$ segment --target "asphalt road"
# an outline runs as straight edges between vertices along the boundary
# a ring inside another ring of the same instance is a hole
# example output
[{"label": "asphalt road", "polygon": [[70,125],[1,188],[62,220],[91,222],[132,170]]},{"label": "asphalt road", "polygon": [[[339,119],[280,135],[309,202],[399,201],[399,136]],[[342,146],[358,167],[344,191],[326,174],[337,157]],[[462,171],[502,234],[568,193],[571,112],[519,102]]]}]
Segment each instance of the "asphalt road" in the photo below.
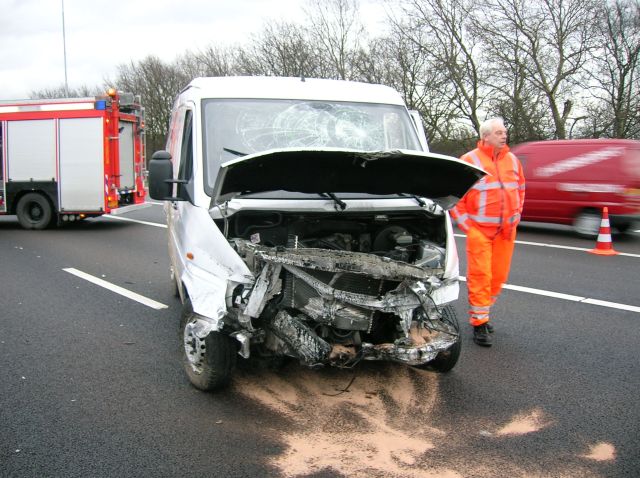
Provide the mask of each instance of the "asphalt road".
[{"label": "asphalt road", "polygon": [[[624,254],[603,258],[584,251],[595,246],[594,241],[578,239],[563,228],[527,225],[520,228],[510,281],[494,310],[495,346],[489,349],[475,346],[466,327],[460,362],[450,374],[439,375],[393,364],[366,363],[353,370],[324,369],[314,372],[293,364],[275,370],[254,362],[240,366],[229,389],[216,393],[202,393],[191,387],[179,363],[178,319],[180,306],[169,285],[164,217],[160,206],[153,206],[120,219],[102,218],[47,231],[24,231],[14,218],[0,217],[0,477],[349,476],[458,477],[640,477],[640,375],[638,351],[640,340],[640,300],[639,293],[640,235],[614,237],[614,249]],[[463,283],[457,309],[460,321],[466,320],[466,290]],[[464,237],[457,236],[464,276]],[[123,288],[140,296],[123,296],[111,286]],[[82,273],[106,282],[92,283]]]}]

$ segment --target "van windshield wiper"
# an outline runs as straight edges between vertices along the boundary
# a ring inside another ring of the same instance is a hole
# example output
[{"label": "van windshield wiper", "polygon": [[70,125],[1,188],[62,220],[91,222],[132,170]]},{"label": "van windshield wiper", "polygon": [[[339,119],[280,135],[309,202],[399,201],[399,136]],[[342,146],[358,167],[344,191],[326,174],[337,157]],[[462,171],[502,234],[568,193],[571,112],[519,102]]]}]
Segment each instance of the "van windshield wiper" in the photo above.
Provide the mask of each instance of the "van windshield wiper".
[{"label": "van windshield wiper", "polygon": [[331,198],[342,211],[346,209],[347,205],[347,204],[335,195],[335,193],[329,192],[323,192],[325,193],[320,193],[319,192],[320,196],[327,197]]},{"label": "van windshield wiper", "polygon": [[416,195],[412,195],[404,193],[400,193],[401,196],[406,197],[410,197],[414,199],[421,207],[424,207],[426,204],[420,197]]},{"label": "van windshield wiper", "polygon": [[238,151],[224,147],[223,146],[223,151],[227,152],[240,157],[245,156],[248,154],[246,153],[238,152]]}]

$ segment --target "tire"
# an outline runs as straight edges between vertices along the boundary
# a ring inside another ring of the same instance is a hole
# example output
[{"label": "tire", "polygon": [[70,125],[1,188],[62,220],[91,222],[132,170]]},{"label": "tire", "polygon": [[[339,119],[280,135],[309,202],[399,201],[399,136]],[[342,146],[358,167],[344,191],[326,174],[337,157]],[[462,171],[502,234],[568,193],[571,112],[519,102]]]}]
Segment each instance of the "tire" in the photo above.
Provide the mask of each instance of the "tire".
[{"label": "tire", "polygon": [[173,266],[170,266],[170,280],[171,286],[170,284],[172,295],[177,298],[180,297],[180,293],[178,284],[177,280]]},{"label": "tire", "polygon": [[601,223],[601,215],[593,209],[586,209],[577,214],[573,223],[573,229],[576,234],[581,237],[590,239],[598,236]]},{"label": "tire", "polygon": [[192,328],[198,319],[198,315],[194,313],[190,300],[187,299],[183,306],[180,328],[182,360],[185,371],[192,385],[197,388],[204,391],[211,391],[225,386],[229,381],[236,362],[236,349],[232,338],[225,334],[217,331],[212,331],[202,340],[195,335]]},{"label": "tire", "polygon": [[461,338],[459,334],[459,325],[455,309],[450,305],[446,305],[442,311],[443,321],[449,324],[458,334],[456,341],[451,347],[437,355],[435,359],[423,365],[417,366],[419,368],[432,371],[439,373],[446,373],[453,369],[459,358],[461,351]]},{"label": "tire", "polygon": [[41,230],[46,228],[51,224],[53,217],[53,211],[50,202],[42,195],[38,193],[28,193],[21,197],[16,208],[16,215],[21,226],[26,229],[32,229]]},{"label": "tire", "polygon": [[623,234],[627,233],[632,226],[632,224],[630,223],[618,223],[620,224],[616,224],[615,229],[622,234]]}]

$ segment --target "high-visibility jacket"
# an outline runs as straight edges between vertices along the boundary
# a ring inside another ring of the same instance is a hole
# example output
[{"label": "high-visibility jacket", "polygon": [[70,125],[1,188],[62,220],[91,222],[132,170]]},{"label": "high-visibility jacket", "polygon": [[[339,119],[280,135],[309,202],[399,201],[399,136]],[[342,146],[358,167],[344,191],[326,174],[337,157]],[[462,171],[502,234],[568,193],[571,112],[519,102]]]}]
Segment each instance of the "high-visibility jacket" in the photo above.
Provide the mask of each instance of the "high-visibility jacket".
[{"label": "high-visibility jacket", "polygon": [[459,228],[466,232],[472,226],[478,228],[488,237],[494,237],[499,233],[508,238],[519,222],[524,202],[525,190],[525,180],[521,163],[506,145],[495,155],[493,146],[478,141],[477,148],[462,156],[461,159],[482,168],[488,173],[472,187],[451,211],[451,216],[457,224]]}]

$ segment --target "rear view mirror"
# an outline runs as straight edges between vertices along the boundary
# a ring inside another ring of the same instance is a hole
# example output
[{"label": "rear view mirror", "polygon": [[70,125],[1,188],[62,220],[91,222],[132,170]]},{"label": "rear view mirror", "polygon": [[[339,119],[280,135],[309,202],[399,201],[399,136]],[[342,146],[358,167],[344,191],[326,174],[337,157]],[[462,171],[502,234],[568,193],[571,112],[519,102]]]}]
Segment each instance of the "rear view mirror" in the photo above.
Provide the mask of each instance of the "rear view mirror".
[{"label": "rear view mirror", "polygon": [[154,153],[149,164],[149,194],[152,199],[167,201],[178,201],[182,200],[181,198],[173,197],[173,184],[178,183],[183,181],[173,179],[173,166],[171,162],[171,154],[163,150]]}]

